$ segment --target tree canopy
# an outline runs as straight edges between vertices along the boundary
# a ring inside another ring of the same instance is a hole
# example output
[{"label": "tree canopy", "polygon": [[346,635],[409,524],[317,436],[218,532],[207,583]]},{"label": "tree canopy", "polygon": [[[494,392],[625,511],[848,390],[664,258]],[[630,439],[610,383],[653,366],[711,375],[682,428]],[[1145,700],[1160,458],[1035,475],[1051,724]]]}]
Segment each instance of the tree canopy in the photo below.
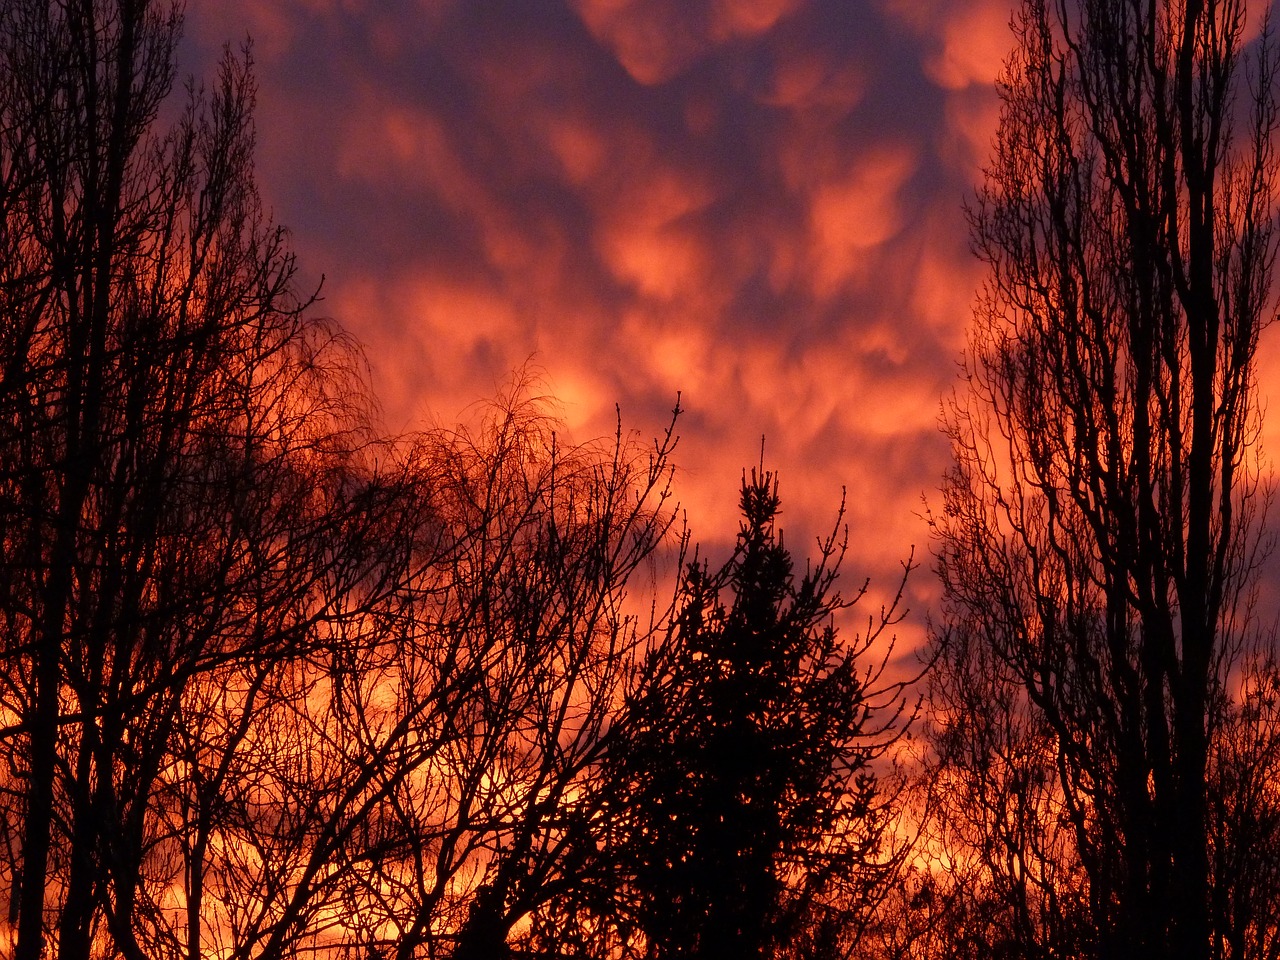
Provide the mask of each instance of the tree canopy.
[{"label": "tree canopy", "polygon": [[10,0],[0,6],[0,896],[0,957],[14,960],[376,958],[990,958],[1275,960],[1280,939],[1280,655],[1254,607],[1271,486],[1260,452],[1259,338],[1276,313],[1277,65],[1269,21],[1251,24],[1244,0],[1021,0],[992,157],[969,215],[974,248],[986,266],[959,388],[943,413],[955,460],[930,521],[942,598],[930,627],[923,706],[892,656],[906,580],[866,617],[867,583],[840,590],[849,532],[842,509],[802,571],[782,536],[780,480],[762,465],[742,477],[738,531],[702,531],[677,508],[674,464],[680,408],[651,441],[627,430],[578,444],[528,379],[484,407],[471,426],[387,435],[357,346],[301,286],[287,231],[265,213],[253,175],[255,85],[249,48],[226,52],[210,85],[177,83],[178,0]]},{"label": "tree canopy", "polygon": [[[972,857],[973,877],[996,906],[1000,948],[1052,956],[1262,957],[1275,951],[1274,893],[1219,859],[1227,849],[1275,862],[1275,836],[1234,811],[1239,800],[1219,758],[1229,752],[1246,777],[1274,777],[1274,719],[1262,719],[1255,681],[1273,671],[1274,634],[1256,629],[1249,604],[1262,553],[1262,514],[1268,494],[1260,459],[1257,354],[1260,333],[1275,317],[1277,73],[1269,22],[1254,40],[1243,2],[1028,1],[1013,21],[1017,45],[1001,79],[1002,115],[991,162],[971,215],[973,246],[990,269],[975,315],[962,389],[946,415],[956,461],[934,520],[944,610],[934,641],[939,664],[932,683],[943,829]],[[1239,739],[1246,714],[1262,723]]]},{"label": "tree canopy", "polygon": [[[526,384],[492,404],[477,427],[392,437],[380,432],[359,349],[301,288],[286,231],[265,214],[253,178],[255,84],[248,50],[227,53],[211,86],[175,83],[182,4],[163,0],[15,0],[0,7],[0,886],[7,907],[0,956],[91,958],[470,957],[520,950],[584,956],[563,911],[584,903],[607,947],[655,957],[684,953],[656,899],[675,886],[618,833],[643,822],[666,785],[634,778],[674,750],[703,783],[685,806],[681,827],[722,808],[692,850],[701,870],[724,867],[711,923],[774,946],[786,890],[835,903],[833,869],[883,878],[882,818],[868,764],[881,733],[851,652],[836,647],[830,552],[816,580],[792,585],[789,557],[772,546],[776,488],[762,479],[744,502],[751,539],[714,583],[690,580],[663,600],[656,572],[663,554],[686,555],[671,488],[674,423],[649,445],[628,434],[577,445]],[[681,717],[737,757],[722,777],[704,743],[653,739]],[[750,823],[750,872],[732,885],[727,817]],[[696,606],[743,626],[692,623]],[[750,641],[761,668],[728,665]],[[754,772],[734,766],[758,749],[770,762]]]}]

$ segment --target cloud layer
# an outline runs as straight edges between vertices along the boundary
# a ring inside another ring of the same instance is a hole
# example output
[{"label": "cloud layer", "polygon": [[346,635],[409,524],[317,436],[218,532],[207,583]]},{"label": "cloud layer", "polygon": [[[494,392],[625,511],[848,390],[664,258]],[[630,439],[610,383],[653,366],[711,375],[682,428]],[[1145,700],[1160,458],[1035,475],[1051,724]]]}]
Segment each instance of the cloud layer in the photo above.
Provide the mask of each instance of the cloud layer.
[{"label": "cloud layer", "polygon": [[[798,554],[828,528],[843,487],[848,487],[852,578],[891,588],[913,543],[919,559],[928,550],[920,497],[933,495],[948,455],[938,428],[939,399],[952,385],[980,269],[968,254],[961,203],[977,181],[998,116],[993,82],[1010,41],[1004,0],[228,0],[191,9],[185,53],[196,70],[211,62],[223,40],[253,34],[259,79],[260,178],[276,217],[292,228],[305,270],[325,275],[326,307],[366,344],[390,427],[454,420],[476,399],[491,395],[532,358],[580,439],[612,432],[617,403],[627,426],[656,432],[680,392],[683,406],[680,493],[701,540],[724,542],[736,528],[736,483],[766,437],[766,464],[781,471],[788,541]],[[918,613],[935,591],[924,572],[911,585]]]}]

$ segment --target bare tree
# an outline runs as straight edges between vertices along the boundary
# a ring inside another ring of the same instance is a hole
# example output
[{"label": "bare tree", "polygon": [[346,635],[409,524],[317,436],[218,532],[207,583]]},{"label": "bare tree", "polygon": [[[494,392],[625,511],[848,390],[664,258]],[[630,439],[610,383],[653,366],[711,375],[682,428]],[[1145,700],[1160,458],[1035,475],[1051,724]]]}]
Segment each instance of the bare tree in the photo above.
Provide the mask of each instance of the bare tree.
[{"label": "bare tree", "polygon": [[378,487],[395,507],[356,536],[396,547],[390,555],[409,559],[373,570],[400,572],[389,584],[369,576],[327,579],[321,590],[323,618],[293,657],[239,662],[186,691],[181,742],[163,798],[171,881],[185,891],[185,914],[165,913],[162,884],[150,919],[154,952],[195,957],[199,943],[230,957],[253,958],[366,952],[382,956],[465,955],[478,941],[496,955],[523,916],[573,878],[565,868],[594,810],[594,771],[650,631],[626,595],[674,522],[668,488],[671,433],[648,449],[618,435],[612,443],[566,446],[557,421],[519,391],[493,408],[479,433],[436,431],[414,439],[398,483],[384,474]]},{"label": "bare tree", "polygon": [[1222,704],[1223,720],[1212,745],[1208,774],[1211,834],[1210,863],[1213,896],[1212,911],[1219,956],[1280,959],[1280,667],[1274,658],[1260,657],[1242,666],[1236,691]]},{"label": "bare tree", "polygon": [[174,827],[165,799],[174,780],[190,773],[190,713],[215,681],[247,698],[271,665],[301,664],[341,619],[354,622],[397,585],[405,564],[396,539],[375,536],[397,508],[376,469],[356,351],[336,329],[305,316],[284,234],[263,217],[252,179],[252,81],[247,57],[227,56],[212,92],[189,89],[186,108],[167,131],[156,126],[161,104],[171,94],[180,12],[176,3],[79,1],[5,3],[0,15],[0,540],[3,544],[0,735],[7,756],[3,877],[16,933],[14,957],[34,960],[52,946],[67,959],[88,957],[98,943],[137,958],[158,918],[173,910]]},{"label": "bare tree", "polygon": [[409,856],[388,868],[411,880],[410,909],[397,913],[396,955],[406,957],[442,932],[455,957],[498,956],[514,926],[576,877],[569,871],[581,843],[589,842],[599,813],[599,766],[613,735],[611,726],[655,635],[653,580],[647,590],[642,577],[662,545],[679,550],[670,491],[672,428],[647,448],[618,432],[612,442],[566,445],[560,427],[536,402],[518,396],[497,407],[478,435],[465,432],[436,434],[429,459],[438,466],[435,503],[454,548],[443,567],[440,605],[430,621],[459,648],[453,669],[465,671],[467,686],[451,711],[436,776],[450,801],[423,820],[413,814],[422,804],[412,794],[401,799],[396,814],[413,825]]},{"label": "bare tree", "polygon": [[5,575],[0,578],[0,723],[3,878],[19,958],[34,960],[53,946],[68,960],[94,955],[268,958],[369,949],[408,955],[453,948],[481,885],[500,890],[509,927],[555,878],[585,769],[589,769],[646,634],[623,605],[627,581],[661,543],[674,516],[667,500],[671,433],[645,456],[632,441],[564,449],[553,421],[522,400],[502,409],[479,437],[441,432],[393,443],[374,436],[356,351],[334,326],[310,317],[282,231],[263,218],[252,179],[253,85],[248,57],[227,56],[211,93],[191,86],[174,127],[158,129],[160,106],[171,93],[178,4],[99,0],[52,4],[22,0],[0,11],[0,360],[0,527]]},{"label": "bare tree", "polygon": [[950,816],[979,858],[985,885],[1007,907],[1007,928],[1023,950],[1040,955],[1195,957],[1259,955],[1260,941],[1230,945],[1219,903],[1239,895],[1245,877],[1215,871],[1214,755],[1233,704],[1234,678],[1250,661],[1250,586],[1260,558],[1261,503],[1255,356],[1259,335],[1274,313],[1276,67],[1267,23],[1255,40],[1239,0],[1026,0],[1013,20],[1017,45],[1001,80],[1002,118],[986,180],[970,219],[975,249],[991,268],[974,323],[963,391],[946,418],[956,459],[934,527],[945,596],[934,697]]}]

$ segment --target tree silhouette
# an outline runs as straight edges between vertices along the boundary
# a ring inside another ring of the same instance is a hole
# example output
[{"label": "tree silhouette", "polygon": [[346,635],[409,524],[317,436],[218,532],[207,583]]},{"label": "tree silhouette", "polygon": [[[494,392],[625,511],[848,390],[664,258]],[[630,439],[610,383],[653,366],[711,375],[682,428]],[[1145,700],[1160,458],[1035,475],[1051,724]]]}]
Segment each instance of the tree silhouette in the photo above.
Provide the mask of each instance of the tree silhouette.
[{"label": "tree silhouette", "polygon": [[[541,920],[546,940],[573,939],[577,951],[665,957],[840,955],[799,952],[802,942],[816,948],[852,938],[897,866],[900,849],[885,834],[895,812],[895,780],[875,775],[873,766],[897,733],[903,705],[898,684],[879,684],[884,665],[867,667],[860,658],[896,619],[896,600],[852,646],[841,643],[832,618],[855,601],[844,601],[834,589],[844,546],[828,538],[816,563],[798,580],[775,524],[780,502],[773,474],[754,471],[741,490],[743,521],[733,556],[717,572],[695,559],[685,572],[666,643],[652,649],[646,679],[615,721],[615,736],[603,770],[609,793],[596,842],[599,854],[581,864],[581,887]],[[601,930],[613,931],[608,947],[601,945]]]},{"label": "tree silhouette", "polygon": [[[517,396],[494,407],[479,433],[448,432],[424,439],[427,461],[435,466],[432,503],[451,548],[436,565],[438,589],[416,617],[417,628],[449,654],[436,657],[440,680],[458,689],[441,710],[430,770],[393,799],[406,841],[394,855],[367,872],[381,897],[361,906],[364,917],[378,917],[397,934],[381,946],[404,958],[424,949],[449,949],[456,958],[497,955],[516,922],[575,881],[570,864],[599,812],[598,767],[610,741],[610,728],[652,637],[655,624],[627,594],[644,590],[637,577],[670,533],[675,517],[669,498],[671,429],[648,448],[618,434],[609,442],[570,446],[561,439],[560,426],[537,402]],[[399,883],[399,897],[385,894]]]},{"label": "tree silhouette", "polygon": [[[252,80],[247,57],[227,56],[212,91],[191,90],[174,126],[161,131],[156,120],[173,83],[173,54],[180,22],[178,5],[92,2],[53,3],[6,2],[0,17],[0,536],[3,547],[0,713],[5,754],[4,879],[16,932],[13,956],[33,960],[51,948],[67,959],[86,958],[104,942],[126,957],[146,955],[172,913],[175,886],[198,913],[205,866],[199,855],[179,867],[192,823],[177,819],[171,801],[197,762],[216,761],[218,742],[191,743],[211,682],[251,701],[268,677],[322,646],[336,619],[358,620],[398,589],[406,562],[404,538],[386,535],[390,516],[399,529],[412,511],[382,478],[365,413],[357,355],[336,328],[305,316],[283,232],[263,218],[252,178]],[[208,794],[197,797],[196,838],[212,814]],[[233,725],[219,732],[225,751],[242,735]],[[201,952],[198,923],[184,945],[193,957]]]},{"label": "tree silhouette", "polygon": [[645,447],[621,431],[602,443],[567,445],[561,425],[520,388],[490,410],[482,428],[387,439],[376,432],[358,349],[298,291],[286,234],[262,213],[252,173],[254,85],[249,54],[226,55],[211,90],[192,84],[167,128],[182,4],[157,0],[13,0],[0,7],[0,810],[0,879],[14,936],[0,944],[4,956],[222,958],[494,956],[514,947],[569,953],[602,945],[664,957],[726,950],[822,956],[848,946],[903,852],[887,839],[897,778],[871,772],[901,726],[901,689],[859,659],[896,617],[893,604],[849,647],[830,621],[847,605],[833,590],[843,546],[833,537],[799,583],[774,528],[778,488],[763,472],[743,486],[744,525],[735,557],[718,573],[695,562],[681,586],[678,616],[655,598],[643,617],[635,597],[664,543],[685,557],[670,493],[673,428]]},{"label": "tree silhouette", "polygon": [[1188,957],[1259,955],[1260,941],[1231,946],[1221,905],[1243,894],[1244,876],[1218,873],[1211,864],[1225,824],[1216,818],[1216,754],[1241,670],[1255,657],[1249,614],[1250,583],[1259,563],[1260,500],[1255,356],[1259,335],[1274,311],[1276,71],[1268,28],[1251,41],[1243,2],[1027,1],[1014,19],[1017,46],[1002,79],[1003,110],[992,162],[971,219],[975,249],[990,267],[966,360],[967,390],[951,406],[947,421],[956,459],[935,524],[945,615],[934,641],[941,661],[934,685],[945,826],[977,858],[979,886],[1004,904],[1004,929],[1022,951],[1052,955]]},{"label": "tree silhouette", "polygon": [[87,1],[62,5],[20,0],[0,11],[0,537],[2,544],[0,670],[0,871],[17,937],[11,955],[33,960],[52,948],[69,960],[95,955],[276,958],[357,950],[404,957],[460,948],[484,890],[496,891],[497,940],[560,879],[563,851],[591,796],[582,786],[648,634],[623,604],[629,579],[667,535],[670,432],[646,453],[619,431],[614,443],[566,447],[555,422],[518,392],[478,436],[442,431],[391,441],[373,432],[357,350],[298,295],[284,233],[261,214],[252,174],[253,83],[248,57],[227,56],[211,92],[192,87],[173,127],[159,129],[160,107],[172,90],[179,4]]},{"label": "tree silhouette", "polygon": [[1273,658],[1248,663],[1242,668],[1238,695],[1222,706],[1223,716],[1213,744],[1208,774],[1211,834],[1210,861],[1213,900],[1212,913],[1218,940],[1216,954],[1231,957],[1275,957],[1280,950],[1280,667]]}]

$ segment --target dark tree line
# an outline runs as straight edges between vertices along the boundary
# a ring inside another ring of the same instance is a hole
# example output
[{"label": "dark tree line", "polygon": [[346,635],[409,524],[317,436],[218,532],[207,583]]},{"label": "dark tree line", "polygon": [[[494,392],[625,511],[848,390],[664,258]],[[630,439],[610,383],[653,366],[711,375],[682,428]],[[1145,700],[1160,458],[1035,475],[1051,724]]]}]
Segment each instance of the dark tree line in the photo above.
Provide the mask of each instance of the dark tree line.
[{"label": "dark tree line", "polygon": [[248,51],[226,54],[212,86],[175,86],[181,5],[163,0],[10,0],[0,6],[0,893],[0,955],[260,960],[294,957],[975,958],[1280,958],[1280,679],[1275,635],[1254,611],[1270,488],[1259,444],[1258,342],[1276,312],[1277,76],[1269,23],[1251,24],[1242,0],[1022,0],[1013,22],[1017,45],[1001,79],[1002,117],[985,183],[970,213],[974,248],[988,265],[960,390],[945,415],[956,458],[932,520],[943,601],[928,650],[924,738],[911,741],[912,695],[887,667],[900,596],[854,631],[838,579],[848,536],[839,523],[801,573],[781,537],[779,483],[763,466],[743,478],[736,546],[719,566],[692,548],[671,489],[675,423],[648,445],[627,434],[574,446],[525,383],[491,406],[477,427],[391,438],[378,431],[358,349],[299,286],[286,232],[264,215],[252,178],[254,83]]},{"label": "dark tree line", "polygon": [[254,84],[248,52],[226,54],[213,85],[174,88],[181,5],[153,0],[13,0],[0,7],[0,851],[4,956],[182,958],[591,956],[769,956],[812,927],[825,939],[804,955],[832,956],[855,938],[901,852],[888,826],[899,778],[872,770],[899,727],[900,692],[859,659],[894,618],[889,610],[850,648],[836,638],[838,544],[798,581],[774,531],[777,485],[765,474],[744,482],[739,550],[722,570],[695,560],[671,596],[661,600],[660,557],[683,569],[686,543],[670,493],[672,430],[647,447],[624,435],[586,446],[565,445],[558,424],[519,388],[475,430],[387,438],[376,429],[358,350],[299,287],[285,231],[264,215],[252,177]]}]

